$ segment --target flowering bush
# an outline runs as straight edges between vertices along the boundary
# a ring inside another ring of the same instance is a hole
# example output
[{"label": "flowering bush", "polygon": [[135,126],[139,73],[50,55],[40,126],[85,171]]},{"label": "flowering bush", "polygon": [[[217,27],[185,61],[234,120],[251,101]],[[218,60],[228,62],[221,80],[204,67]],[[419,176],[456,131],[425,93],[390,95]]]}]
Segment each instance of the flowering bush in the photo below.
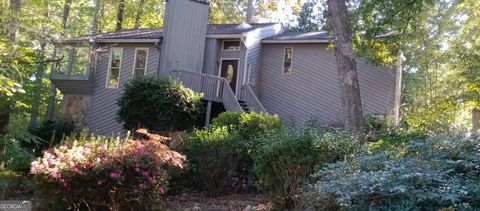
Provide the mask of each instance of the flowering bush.
[{"label": "flowering bush", "polygon": [[59,146],[45,151],[43,156],[32,163],[31,173],[37,176],[43,184],[48,186],[61,195],[70,203],[77,208],[82,205],[87,206],[106,206],[111,210],[119,210],[123,207],[145,206],[147,201],[159,197],[166,192],[167,178],[167,170],[172,167],[184,168],[186,157],[169,149],[164,143],[168,138],[157,135],[150,134],[145,130],[138,130],[137,132],[145,135],[147,139],[120,141],[114,141],[103,138],[91,138],[90,142],[82,144],[75,142]]}]

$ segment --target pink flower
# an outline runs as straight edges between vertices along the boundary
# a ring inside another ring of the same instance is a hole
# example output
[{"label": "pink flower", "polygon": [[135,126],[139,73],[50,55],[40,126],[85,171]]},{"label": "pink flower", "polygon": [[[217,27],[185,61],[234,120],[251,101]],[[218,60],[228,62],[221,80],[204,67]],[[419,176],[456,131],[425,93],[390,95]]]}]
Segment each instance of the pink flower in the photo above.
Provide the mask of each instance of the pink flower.
[{"label": "pink flower", "polygon": [[142,175],[148,177],[149,175],[150,174],[146,171],[144,171],[143,170]]},{"label": "pink flower", "polygon": [[115,178],[120,177],[120,174],[115,172],[112,172],[110,175],[111,178]]},{"label": "pink flower", "polygon": [[102,180],[98,180],[97,183],[97,185],[102,185],[103,183],[103,181]]},{"label": "pink flower", "polygon": [[65,182],[63,182],[62,185],[64,187],[68,187],[68,184]]},{"label": "pink flower", "polygon": [[57,172],[54,172],[50,175],[54,178],[60,178],[61,176],[61,174]]},{"label": "pink flower", "polygon": [[137,148],[138,151],[139,149],[140,153],[144,153],[144,149],[143,145],[137,145],[136,149]]},{"label": "pink flower", "polygon": [[159,191],[161,194],[165,194],[165,190],[162,186],[159,190]]},{"label": "pink flower", "polygon": [[135,169],[136,172],[140,172],[140,170],[137,166]]},{"label": "pink flower", "polygon": [[79,172],[79,169],[78,168],[74,168],[74,172],[77,173]]},{"label": "pink flower", "polygon": [[142,183],[140,184],[139,185],[140,189],[145,189],[147,187]]},{"label": "pink flower", "polygon": [[139,168],[140,166],[141,165],[137,163],[136,165],[135,163],[135,167]]}]

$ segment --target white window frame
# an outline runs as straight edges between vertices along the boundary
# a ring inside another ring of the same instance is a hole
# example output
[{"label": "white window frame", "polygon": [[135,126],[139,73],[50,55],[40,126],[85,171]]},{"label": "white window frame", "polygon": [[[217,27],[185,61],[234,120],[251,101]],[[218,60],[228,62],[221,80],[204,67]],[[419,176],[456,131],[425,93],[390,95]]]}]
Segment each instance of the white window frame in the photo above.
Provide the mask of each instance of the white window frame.
[{"label": "white window frame", "polygon": [[[287,75],[291,75],[293,72],[293,65],[294,51],[293,47],[284,47],[282,54],[283,60],[282,58],[282,63],[281,70],[282,74]],[[291,71],[289,73],[285,73],[284,71],[285,65],[284,67],[285,63],[285,53],[287,48],[291,48]]]},{"label": "white window frame", "polygon": [[146,76],[148,64],[149,48],[145,47],[138,47],[136,48],[135,49],[134,62],[133,66],[132,75],[134,78],[135,74],[136,67],[137,61],[137,51],[140,50],[145,50],[146,52],[146,58],[145,63],[144,72],[143,76]]},{"label": "white window frame", "polygon": [[[109,57],[108,72],[107,71],[106,86],[104,86],[108,89],[118,89],[120,86],[121,73],[123,57],[123,48],[121,47],[112,47],[114,48],[110,48]],[[110,87],[109,85],[109,81],[111,74],[111,68],[113,56],[112,56],[115,49],[120,49],[120,63],[118,69],[119,67],[118,83],[116,87]]]},{"label": "white window frame", "polygon": [[[222,40],[222,51],[233,51],[238,52],[236,51],[241,51],[242,45],[242,44],[241,40],[237,40],[233,39],[231,40]],[[229,50],[224,48],[225,46],[225,42],[229,42],[230,41],[238,41],[239,43],[239,49],[237,50]]]}]

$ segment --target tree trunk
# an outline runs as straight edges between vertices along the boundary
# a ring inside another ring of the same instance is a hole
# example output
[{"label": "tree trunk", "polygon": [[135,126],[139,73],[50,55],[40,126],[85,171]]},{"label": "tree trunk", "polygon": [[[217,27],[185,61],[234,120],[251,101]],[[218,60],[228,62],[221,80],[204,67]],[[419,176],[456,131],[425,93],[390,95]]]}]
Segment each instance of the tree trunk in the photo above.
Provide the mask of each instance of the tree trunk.
[{"label": "tree trunk", "polygon": [[395,87],[394,106],[394,123],[395,127],[398,127],[400,123],[400,113],[401,101],[402,89],[402,85],[403,59],[403,52],[401,51],[400,50],[396,66],[396,76]]},{"label": "tree trunk", "polygon": [[94,34],[98,33],[98,27],[99,23],[98,18],[99,20],[100,4],[101,4],[100,0],[93,0],[95,1],[94,16],[92,22],[92,34]]},{"label": "tree trunk", "polygon": [[64,35],[67,27],[68,19],[70,12],[70,8],[72,1],[73,0],[65,0],[64,7],[62,23],[62,35]]},{"label": "tree trunk", "polygon": [[[29,128],[33,128],[37,126],[39,115],[39,109],[41,101],[41,92],[42,80],[45,70],[45,63],[41,61],[38,61],[37,66],[37,70],[35,75],[36,79],[34,83],[33,96],[33,98],[31,102],[31,110],[30,117]],[[42,43],[41,46],[41,54],[44,54],[46,43]]]},{"label": "tree trunk", "polygon": [[5,137],[7,133],[7,128],[8,128],[11,109],[11,102],[4,98],[6,98],[6,96],[0,93],[0,98],[2,98],[0,101],[0,157],[2,157],[2,160],[0,160],[0,169],[4,169],[5,165],[3,158],[5,155],[5,151],[6,141]]},{"label": "tree trunk", "polygon": [[19,15],[21,7],[21,0],[10,0],[10,6],[12,11],[11,22],[10,26],[7,29],[7,36],[10,40],[15,41],[17,36],[18,29],[20,24],[19,18]]},{"label": "tree trunk", "polygon": [[[57,94],[57,91],[55,86],[51,81],[50,86],[50,92],[47,104],[46,117],[47,120],[51,120],[54,118],[55,112],[55,98]],[[52,63],[50,72],[52,73],[53,72],[55,67],[55,63]],[[53,52],[52,58],[55,58],[56,56],[56,49],[54,49]]]},{"label": "tree trunk", "polygon": [[472,129],[471,131],[472,135],[478,135],[479,125],[480,111],[476,106],[473,110],[472,108]]},{"label": "tree trunk", "polygon": [[327,0],[328,8],[328,13],[334,34],[335,53],[340,85],[340,94],[342,106],[344,125],[345,129],[352,134],[357,134],[361,132],[362,124],[362,107],[360,93],[360,89],[358,81],[357,71],[351,36],[351,31],[348,18],[346,4],[344,0]]},{"label": "tree trunk", "polygon": [[140,27],[140,18],[143,12],[143,8],[144,6],[145,0],[140,0],[140,2],[138,6],[136,15],[135,20],[135,29],[141,28]]},{"label": "tree trunk", "polygon": [[246,18],[246,22],[248,23],[252,23],[254,22],[255,12],[255,0],[248,0],[247,11]]},{"label": "tree trunk", "polygon": [[118,11],[117,16],[116,31],[121,31],[122,29],[123,22],[124,16],[124,10],[125,4],[125,0],[119,0],[118,8],[117,13]]},{"label": "tree trunk", "polygon": [[[46,119],[50,120],[54,118],[55,104],[55,98],[57,94],[57,91],[55,86],[52,82],[51,84],[49,97],[47,102]],[[70,14],[72,0],[65,0],[64,4],[64,8],[62,22],[62,29],[61,33],[63,37],[64,36],[67,30],[69,14]],[[37,120],[33,119],[30,120],[30,124],[29,126],[31,127],[35,125]],[[38,68],[42,69],[42,78],[45,67],[44,64],[41,68],[40,65]],[[51,71],[53,71],[54,66],[52,63],[51,67]],[[38,93],[34,93],[34,100],[36,100],[36,94]],[[55,53],[54,51],[53,56],[55,59]],[[34,116],[33,110],[32,112],[32,116]],[[38,117],[38,111],[36,116]],[[38,76],[37,79],[38,81]]]}]

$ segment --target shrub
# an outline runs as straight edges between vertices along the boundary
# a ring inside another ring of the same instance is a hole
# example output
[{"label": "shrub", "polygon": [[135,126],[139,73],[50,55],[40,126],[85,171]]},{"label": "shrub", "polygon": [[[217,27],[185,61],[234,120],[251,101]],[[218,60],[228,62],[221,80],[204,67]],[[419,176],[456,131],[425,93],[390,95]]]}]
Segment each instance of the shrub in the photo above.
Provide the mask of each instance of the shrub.
[{"label": "shrub", "polygon": [[161,79],[146,77],[142,77],[130,81],[125,85],[123,94],[118,101],[119,108],[118,113],[118,117],[123,123],[125,129],[133,131],[138,128],[148,128],[149,130],[161,132],[169,132],[190,129],[196,125],[198,119],[203,117],[204,107],[201,101],[202,95],[184,87],[181,83],[169,78],[161,78]]},{"label": "shrub", "polygon": [[300,131],[294,131],[284,128],[272,132],[258,138],[259,146],[254,152],[254,172],[259,178],[259,184],[262,190],[266,191],[269,195],[272,201],[278,206],[283,208],[292,209],[298,204],[300,189],[306,177],[312,172],[315,167],[321,167],[327,163],[343,159],[347,156],[353,153],[359,148],[358,141],[352,137],[341,131],[329,129],[322,129],[310,128]]},{"label": "shrub", "polygon": [[299,135],[287,129],[280,129],[261,137],[262,144],[254,153],[254,172],[259,178],[259,183],[262,190],[266,192],[275,204],[286,208],[291,209],[296,203],[300,185],[304,179],[312,170],[315,164],[315,151],[312,146],[312,141],[308,135],[304,134]]},{"label": "shrub", "polygon": [[253,165],[252,152],[256,148],[255,137],[271,130],[282,126],[281,121],[279,117],[266,114],[231,112],[226,112],[221,114],[218,118],[214,119],[210,127],[204,130],[196,130],[189,134],[184,151],[189,160],[194,179],[199,189],[206,190],[210,194],[217,195],[232,191],[244,191],[252,188],[254,180],[252,172]]},{"label": "shrub", "polygon": [[73,123],[61,120],[46,120],[36,127],[34,128],[30,128],[29,131],[32,134],[42,139],[44,141],[39,143],[27,141],[22,141],[21,146],[26,149],[28,149],[31,153],[37,157],[41,155],[44,150],[52,147],[60,143],[64,136],[69,136],[75,129]]},{"label": "shrub", "polygon": [[453,135],[455,136],[440,136],[422,141],[413,141],[408,143],[403,157],[393,158],[383,153],[368,154],[362,155],[354,159],[331,164],[313,174],[314,182],[304,188],[302,196],[302,208],[319,210],[334,209],[361,210],[438,210],[443,208],[464,209],[476,210],[480,208],[480,184],[478,180],[480,173],[478,152],[480,148],[478,141],[469,139],[464,136]]},{"label": "shrub", "polygon": [[77,209],[83,204],[87,206],[105,206],[112,210],[119,210],[128,208],[145,209],[151,207],[151,200],[156,199],[166,192],[167,178],[167,170],[172,167],[184,167],[185,157],[171,150],[163,142],[167,139],[158,135],[149,134],[144,130],[140,130],[141,133],[147,135],[148,139],[121,141],[110,140],[99,137],[90,139],[88,143],[80,144],[76,142],[65,144],[45,151],[43,157],[33,162],[31,171],[41,182],[43,189],[51,194],[56,192],[61,195]]}]

